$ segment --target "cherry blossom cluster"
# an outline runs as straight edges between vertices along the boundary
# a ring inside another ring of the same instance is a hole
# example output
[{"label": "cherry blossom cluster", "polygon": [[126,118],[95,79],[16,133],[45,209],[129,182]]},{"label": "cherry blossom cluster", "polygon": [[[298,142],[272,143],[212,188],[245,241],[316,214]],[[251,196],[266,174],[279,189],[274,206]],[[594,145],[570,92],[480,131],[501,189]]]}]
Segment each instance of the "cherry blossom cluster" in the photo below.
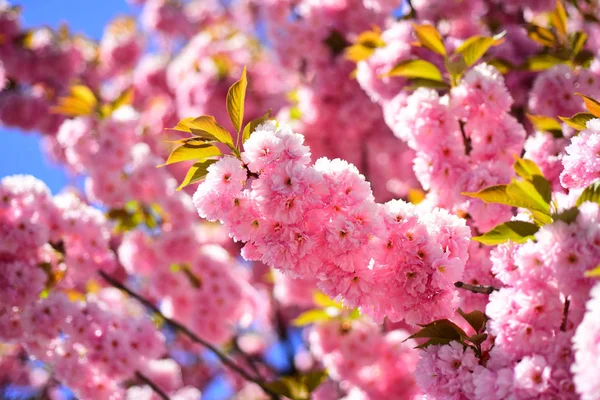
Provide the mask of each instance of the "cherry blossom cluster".
[{"label": "cherry blossom cluster", "polygon": [[164,350],[163,337],[137,305],[128,303],[123,295],[113,289],[103,289],[85,296],[80,294],[97,275],[97,270],[111,273],[116,267],[115,257],[109,246],[110,236],[106,219],[100,211],[86,204],[71,192],[52,197],[47,187],[34,177],[17,175],[3,178],[0,182],[2,233],[0,260],[1,303],[0,314],[0,336],[3,341],[24,345],[30,356],[52,365],[56,378],[63,381],[82,397],[118,398],[120,381],[131,377],[137,368],[148,359],[159,358]]},{"label": "cherry blossom cluster", "polygon": [[405,319],[411,323],[422,323],[434,313],[438,317],[448,316],[453,310],[455,299],[453,283],[460,279],[466,261],[470,232],[464,221],[440,209],[429,210],[427,214],[418,212],[414,205],[397,200],[382,205],[375,202],[369,184],[353,165],[338,159],[330,160],[323,158],[311,165],[309,149],[303,145],[304,138],[285,125],[278,127],[272,121],[260,125],[244,145],[242,161],[232,157],[224,157],[209,167],[205,181],[199,185],[193,199],[202,218],[221,221],[235,240],[246,242],[241,254],[248,260],[257,260],[300,278],[314,276],[320,280],[319,287],[332,297],[341,296],[350,308],[358,306],[367,314],[379,320],[386,316],[395,321]]},{"label": "cherry blossom cluster", "polygon": [[[71,174],[85,178],[81,193],[69,190],[54,196],[42,182],[30,176],[9,176],[0,180],[0,397],[18,387],[32,387],[40,397],[60,397],[60,384],[81,399],[198,399],[204,389],[225,379],[238,400],[287,396],[284,385],[305,386],[309,375],[321,377],[305,394],[317,400],[402,398],[463,399],[599,399],[597,386],[599,293],[596,281],[600,256],[598,196],[600,140],[600,60],[600,8],[589,1],[400,0],[129,0],[140,18],[119,17],[107,25],[100,41],[90,40],[65,28],[30,28],[21,23],[21,9],[0,0],[0,122],[3,126],[42,133],[44,150]],[[464,195],[524,178],[514,167],[516,158],[535,162],[553,189],[545,224],[534,213]],[[184,139],[179,123],[203,115],[214,116],[236,144],[218,143],[200,128]],[[247,66],[248,85],[239,125],[231,118],[230,90]],[[213,155],[203,158],[170,159],[173,144],[187,149],[213,146]],[[429,344],[418,334],[431,323],[451,326],[452,339],[437,337]],[[184,180],[191,162],[208,168],[196,190]],[[350,319],[339,318],[343,306],[312,308],[329,295],[354,310]],[[514,241],[488,246],[481,243],[481,235],[488,231]],[[526,223],[537,232],[503,231],[506,221]],[[270,358],[282,347],[288,366],[274,366]],[[484,319],[479,330],[465,317],[464,310]],[[264,118],[258,126],[253,123],[269,109],[280,123]],[[216,354],[225,369],[205,354],[205,348]]]},{"label": "cherry blossom cluster", "polygon": [[239,321],[246,325],[250,323],[259,299],[255,289],[243,278],[244,272],[241,267],[233,262],[228,252],[219,245],[203,243],[200,238],[201,232],[191,231],[171,231],[154,238],[139,229],[126,234],[118,251],[119,258],[128,273],[145,277],[144,291],[152,298],[161,299],[161,309],[165,315],[183,323],[203,338],[214,343],[222,343],[231,339],[235,332],[235,328]]},{"label": "cherry blossom cluster", "polygon": [[510,208],[497,205],[487,205],[478,200],[465,200],[461,192],[474,192],[491,185],[510,181],[514,156],[521,152],[526,133],[524,129],[514,117],[509,114],[512,99],[499,72],[491,66],[480,64],[466,73],[460,84],[452,89],[448,95],[440,97],[436,91],[429,89],[418,89],[406,99],[403,92],[387,104],[388,122],[398,137],[405,141],[417,152],[414,162],[415,172],[424,189],[429,189],[428,198],[434,204],[447,208],[462,211],[470,216],[474,226],[482,231],[486,231],[511,217]]},{"label": "cherry blossom cluster", "polygon": [[309,333],[308,340],[313,355],[327,368],[330,378],[341,383],[342,388],[348,393],[346,398],[378,398],[388,396],[392,398],[415,398],[420,392],[413,378],[413,374],[418,358],[416,353],[413,349],[414,343],[406,340],[408,333],[402,330],[394,330],[383,334],[378,326],[368,321],[339,321],[333,320],[314,326]]},{"label": "cherry blossom cluster", "polygon": [[[593,280],[585,277],[585,272],[595,268],[600,255],[598,204],[586,202],[581,205],[576,220],[570,223],[559,221],[541,228],[535,235],[535,240],[520,244],[509,242],[492,249],[493,273],[505,286],[490,295],[490,301],[485,310],[489,318],[488,331],[493,337],[493,348],[488,344],[485,358],[478,357],[471,348],[464,349],[462,344],[453,341],[449,346],[431,346],[423,353],[417,368],[417,380],[423,390],[439,398],[462,396],[475,399],[484,396],[491,399],[503,399],[510,393],[520,399],[548,396],[562,398],[577,398],[578,393],[584,396],[592,381],[575,382],[572,374],[581,371],[585,362],[593,362],[595,349],[589,347],[589,357],[574,365],[574,352],[580,349],[577,338],[573,349],[571,341],[576,329],[586,330],[585,325],[580,325]],[[579,340],[589,340],[587,334],[579,334]]]},{"label": "cherry blossom cluster", "polygon": [[[356,165],[371,182],[377,200],[385,200],[406,195],[411,188],[417,188],[418,184],[409,166],[413,157],[412,152],[393,138],[382,117],[382,112],[361,89],[359,81],[349,78],[355,65],[344,58],[343,50],[357,35],[375,25],[384,26],[390,18],[390,13],[398,4],[392,1],[365,1],[361,0],[320,2],[302,0],[298,2],[261,0],[257,2],[267,22],[266,27],[268,40],[273,46],[285,76],[289,76],[294,90],[291,105],[283,109],[277,118],[288,122],[297,131],[305,135],[307,143],[315,155],[343,159]],[[342,137],[348,140],[337,140]]]}]

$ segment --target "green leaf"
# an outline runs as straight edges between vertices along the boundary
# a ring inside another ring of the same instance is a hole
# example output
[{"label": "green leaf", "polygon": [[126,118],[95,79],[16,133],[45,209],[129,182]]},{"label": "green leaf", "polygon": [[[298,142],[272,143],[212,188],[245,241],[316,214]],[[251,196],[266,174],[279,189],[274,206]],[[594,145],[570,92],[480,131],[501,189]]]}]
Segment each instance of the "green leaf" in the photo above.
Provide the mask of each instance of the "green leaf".
[{"label": "green leaf", "polygon": [[555,47],[557,40],[555,36],[552,31],[546,28],[533,24],[528,24],[527,29],[529,38],[535,41],[543,46],[550,47]]},{"label": "green leaf", "polygon": [[300,397],[302,389],[294,377],[290,377],[284,376],[275,381],[265,383],[265,386],[269,388],[272,391],[281,396],[283,396],[292,400],[298,400],[305,397]]},{"label": "green leaf", "polygon": [[268,120],[271,112],[271,110],[269,110],[266,114],[249,122],[244,128],[243,133],[242,143],[246,143],[245,142],[250,136],[253,133],[257,126],[263,123],[267,120]]},{"label": "green leaf", "polygon": [[[545,204],[548,205],[548,210],[550,209],[549,206],[552,199],[552,190],[550,182],[542,175],[532,175],[531,179],[528,179],[528,182],[531,183],[542,198]],[[541,209],[537,211],[542,211]]]},{"label": "green leaf", "polygon": [[462,192],[463,195],[482,200],[487,203],[497,203],[537,211],[549,216],[550,214],[550,206],[538,191],[532,182],[524,181],[519,181],[513,180],[509,185],[494,185],[483,189],[478,192]]},{"label": "green leaf", "polygon": [[579,209],[576,207],[572,207],[568,209],[556,214],[553,214],[552,217],[554,221],[558,221],[559,220],[564,222],[568,224],[570,224],[576,220],[578,215],[579,215]]},{"label": "green leaf", "polygon": [[585,277],[598,278],[600,278],[600,264],[593,269],[586,271],[584,274]]},{"label": "green leaf", "polygon": [[455,52],[462,55],[467,66],[472,66],[488,51],[490,47],[501,44],[504,40],[505,31],[500,34],[493,37],[489,37],[480,35],[473,36],[465,40],[461,46]]},{"label": "green leaf", "polygon": [[521,177],[533,185],[536,190],[544,200],[544,202],[549,204],[551,202],[552,190],[550,183],[543,175],[543,174],[537,165],[531,160],[527,160],[516,157],[514,167],[516,173]]},{"label": "green leaf", "polygon": [[84,85],[75,85],[70,87],[70,91],[69,95],[59,98],[57,105],[50,109],[54,113],[65,115],[71,117],[90,115],[97,109],[98,101],[95,95],[91,89]]},{"label": "green leaf", "polygon": [[562,127],[560,123],[555,118],[547,116],[538,115],[526,114],[527,117],[537,131],[544,132],[551,132],[554,134],[555,132],[559,132],[562,137]]},{"label": "green leaf", "polygon": [[309,393],[311,393],[322,383],[327,379],[328,375],[326,370],[316,370],[318,371],[313,371],[302,375],[301,378]]},{"label": "green leaf", "polygon": [[595,53],[591,51],[586,49],[582,49],[579,53],[572,58],[572,62],[576,65],[578,66],[582,66],[584,68],[590,68],[591,64],[594,59]]},{"label": "green leaf", "polygon": [[352,320],[356,320],[360,318],[361,317],[360,310],[358,307],[356,307],[352,309],[348,316],[348,319]]},{"label": "green leaf", "polygon": [[400,76],[408,78],[420,78],[435,81],[442,82],[442,75],[438,68],[433,64],[424,60],[419,59],[415,60],[409,60],[396,65],[386,74],[383,76]]},{"label": "green leaf", "polygon": [[579,131],[587,129],[586,123],[590,120],[596,118],[593,114],[589,113],[578,113],[573,116],[569,118],[565,117],[559,117],[561,120],[571,127]]},{"label": "green leaf", "polygon": [[573,54],[573,56],[577,56],[580,53],[584,46],[588,38],[588,36],[585,32],[579,31],[574,33],[573,32],[571,39],[571,46]]},{"label": "green leaf", "polygon": [[210,157],[221,156],[221,151],[217,147],[207,144],[196,145],[184,144],[184,145],[177,147],[173,150],[164,164],[158,165],[160,167],[183,161],[194,160],[203,160]]},{"label": "green leaf", "polygon": [[196,163],[190,167],[184,179],[177,189],[178,191],[189,185],[200,181],[204,179],[208,172],[208,167],[218,160],[212,159],[201,162]]},{"label": "green leaf", "polygon": [[165,142],[169,143],[178,144],[186,144],[198,146],[208,144],[213,144],[217,142],[217,141],[210,139],[212,138],[201,137],[193,136],[195,137],[181,138],[183,139],[173,140],[166,140]]},{"label": "green leaf", "polygon": [[134,90],[131,86],[130,88],[122,92],[115,100],[110,103],[104,104],[101,106],[99,111],[102,117],[107,117],[111,115],[116,110],[123,106],[129,105],[133,102],[134,96]]},{"label": "green leaf", "polygon": [[534,235],[540,228],[535,224],[523,221],[508,221],[497,226],[483,235],[474,237],[471,239],[489,246],[504,243],[509,240],[510,240],[516,243],[523,243],[530,239],[534,239]]},{"label": "green leaf", "polygon": [[180,121],[179,122],[176,127],[171,129],[174,130],[190,133],[206,141],[216,140],[227,145],[231,148],[234,147],[231,135],[224,127],[217,123],[215,118],[211,116],[203,116],[195,118],[187,118]]},{"label": "green leaf", "polygon": [[584,95],[580,93],[574,93],[579,96],[584,100],[587,110],[597,118],[600,118],[600,102],[590,97]]},{"label": "green leaf", "polygon": [[244,115],[244,105],[247,86],[246,67],[244,67],[241,78],[230,87],[227,94],[227,109],[232,123],[237,132],[241,131]]},{"label": "green leaf", "polygon": [[586,187],[582,193],[576,201],[576,205],[579,206],[583,203],[587,201],[594,202],[600,204],[600,181],[597,181]]},{"label": "green leaf", "polygon": [[547,183],[543,177],[535,176],[533,178],[533,182],[525,181],[518,181],[514,180],[506,187],[507,194],[518,204],[523,204],[520,207],[541,212],[547,215],[550,215],[550,203],[551,191],[548,191],[543,182]]},{"label": "green leaf", "polygon": [[561,64],[567,63],[567,60],[561,59],[549,54],[539,54],[531,57],[527,59],[523,66],[523,68],[529,71],[536,72],[544,71],[553,67],[556,65]]},{"label": "green leaf", "polygon": [[340,303],[335,301],[325,294],[319,291],[315,291],[313,295],[313,302],[318,306],[324,308],[333,307],[341,310],[344,306]]},{"label": "green leaf", "polygon": [[443,43],[442,38],[440,34],[434,26],[427,24],[421,25],[413,24],[416,36],[422,46],[427,48],[432,51],[445,57],[447,53]]},{"label": "green leaf", "polygon": [[464,72],[468,67],[463,56],[459,55],[458,57],[454,56],[445,60],[445,66],[447,70],[450,74],[452,78],[453,85],[457,85],[461,77]]},{"label": "green leaf", "polygon": [[551,216],[546,213],[545,213],[530,209],[529,211],[533,217],[535,222],[540,226],[546,225],[547,224],[551,224],[553,221]]},{"label": "green leaf", "polygon": [[505,74],[509,72],[515,68],[513,64],[506,60],[499,58],[494,58],[496,59],[489,60],[488,59],[487,64],[492,66],[496,68],[501,74]]},{"label": "green leaf", "polygon": [[280,395],[293,400],[308,400],[311,398],[311,394],[328,376],[326,370],[319,370],[293,376],[285,376],[281,377],[275,381],[265,383],[265,385],[274,392]]},{"label": "green leaf", "polygon": [[441,344],[447,344],[453,341],[462,342],[467,336],[463,330],[455,324],[447,319],[441,319],[425,325],[419,325],[423,328],[406,339],[426,338],[430,340],[423,344],[416,347],[418,348],[424,348],[430,345]]},{"label": "green leaf", "polygon": [[191,133],[191,127],[195,118],[191,117],[180,120],[178,123],[174,128],[168,128],[166,129],[190,133]]},{"label": "green leaf", "polygon": [[477,192],[463,192],[460,194],[470,197],[479,199],[487,203],[493,203],[506,204],[511,206],[515,206],[514,202],[508,195],[506,190],[508,185],[504,184],[499,185],[493,185],[483,189]]},{"label": "green leaf", "polygon": [[441,81],[425,79],[419,78],[414,79],[409,79],[407,85],[403,87],[406,90],[415,90],[421,87],[437,89],[448,89],[451,87],[446,83]]},{"label": "green leaf", "polygon": [[231,134],[224,127],[217,123],[215,118],[212,116],[202,116],[194,119],[190,127],[190,131],[193,135],[209,139],[214,139],[231,147],[233,147],[233,140]]},{"label": "green leaf", "polygon": [[477,334],[470,337],[468,339],[470,342],[476,345],[480,345],[488,338],[488,334],[484,333],[480,333],[482,334]]},{"label": "green leaf", "polygon": [[527,159],[523,159],[519,157],[515,157],[514,169],[518,176],[519,176],[526,180],[531,180],[535,175],[539,176],[543,176],[543,174],[535,162],[531,160]]},{"label": "green leaf", "polygon": [[364,46],[360,44],[355,44],[348,47],[344,50],[344,56],[346,59],[357,63],[361,61],[367,60],[375,51],[375,49]]},{"label": "green leaf", "polygon": [[115,231],[121,233],[126,232],[131,230],[135,228],[139,225],[144,222],[145,218],[142,208],[136,203],[135,207],[128,207],[117,209],[111,209],[106,213],[106,217],[116,222]]},{"label": "green leaf", "polygon": [[488,318],[482,311],[475,310],[466,314],[462,309],[458,308],[458,312],[469,324],[475,331],[476,333],[480,333],[484,328]]},{"label": "green leaf", "polygon": [[376,29],[363,32],[359,35],[354,44],[344,49],[346,59],[356,62],[362,61],[367,59],[372,55],[376,48],[385,46],[384,42],[381,38],[381,32],[377,27]]},{"label": "green leaf", "polygon": [[557,0],[555,8],[551,15],[551,20],[552,26],[554,26],[562,38],[567,38],[567,15],[564,7],[561,0]]},{"label": "green leaf", "polygon": [[301,314],[291,322],[295,326],[303,326],[319,322],[327,321],[333,319],[325,310],[321,309],[313,309],[305,312]]}]

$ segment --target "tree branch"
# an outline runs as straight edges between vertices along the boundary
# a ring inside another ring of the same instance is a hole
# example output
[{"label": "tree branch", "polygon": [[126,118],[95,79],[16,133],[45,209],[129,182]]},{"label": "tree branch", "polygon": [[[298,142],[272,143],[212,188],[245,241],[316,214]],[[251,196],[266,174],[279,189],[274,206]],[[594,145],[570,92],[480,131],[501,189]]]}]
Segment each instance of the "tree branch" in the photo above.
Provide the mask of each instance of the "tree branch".
[{"label": "tree branch", "polygon": [[473,285],[459,281],[454,283],[454,286],[460,289],[462,289],[470,291],[474,293],[488,294],[488,295],[495,291],[498,291],[499,289],[495,287],[491,286],[477,285]]},{"label": "tree branch", "polygon": [[405,18],[412,19],[417,19],[417,16],[416,11],[413,5],[411,0],[407,0],[407,5],[409,6],[410,10],[408,14],[407,14]]},{"label": "tree branch", "polygon": [[459,121],[459,125],[465,148],[465,153],[468,157],[469,156],[472,150],[472,148],[471,139],[467,137],[465,129],[465,124],[463,121]]},{"label": "tree branch", "polygon": [[170,397],[161,389],[153,382],[147,377],[140,372],[136,371],[135,375],[139,380],[143,382],[151,388],[161,399],[166,400],[170,400]]},{"label": "tree branch", "polygon": [[188,337],[192,341],[201,345],[215,354],[220,361],[225,365],[248,381],[252,382],[258,385],[265,393],[269,394],[272,399],[280,399],[279,395],[268,387],[259,379],[252,376],[242,368],[237,365],[216,347],[198,336],[187,327],[176,321],[165,316],[156,305],[149,300],[136,293],[132,290],[114,278],[110,276],[103,271],[99,270],[99,275],[110,285],[124,291],[130,296],[136,299],[153,312],[157,314],[169,325],[174,329]]},{"label": "tree branch", "polygon": [[562,332],[566,332],[568,323],[568,316],[570,305],[570,301],[569,297],[566,297],[565,299],[563,311],[563,318],[561,324],[560,329]]}]

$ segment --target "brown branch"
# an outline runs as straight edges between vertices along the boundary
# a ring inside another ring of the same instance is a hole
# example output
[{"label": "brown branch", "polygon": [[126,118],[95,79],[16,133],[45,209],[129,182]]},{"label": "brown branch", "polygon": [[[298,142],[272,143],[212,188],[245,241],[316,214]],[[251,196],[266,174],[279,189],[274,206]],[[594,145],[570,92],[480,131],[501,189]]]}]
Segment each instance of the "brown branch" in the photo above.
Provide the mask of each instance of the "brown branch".
[{"label": "brown branch", "polygon": [[161,399],[166,400],[170,400],[170,397],[152,381],[147,377],[140,372],[136,370],[135,376],[140,380],[150,387]]},{"label": "brown branch", "polygon": [[471,139],[467,137],[465,129],[465,125],[466,125],[463,121],[459,121],[459,125],[465,148],[465,153],[468,157],[469,156],[472,150],[472,148]]},{"label": "brown branch", "polygon": [[409,13],[407,14],[405,18],[412,19],[417,19],[417,14],[415,9],[413,5],[411,0],[407,0],[407,2],[406,2],[410,9]]},{"label": "brown branch", "polygon": [[566,332],[567,328],[568,320],[568,316],[570,305],[570,301],[569,297],[566,297],[565,299],[563,311],[563,318],[561,324],[560,329],[562,332]]},{"label": "brown branch", "polygon": [[470,291],[474,293],[488,294],[488,295],[495,291],[499,290],[500,289],[492,286],[476,285],[474,285],[470,284],[459,281],[454,283],[454,286],[460,289],[462,289]]},{"label": "brown branch", "polygon": [[242,368],[235,364],[235,362],[228,357],[212,344],[201,338],[184,325],[176,321],[165,316],[156,305],[149,300],[136,293],[132,290],[114,278],[110,276],[103,271],[99,270],[99,275],[110,285],[124,291],[129,295],[137,300],[153,312],[160,316],[165,322],[175,330],[185,335],[192,341],[201,345],[215,354],[220,361],[225,365],[248,381],[255,383],[266,393],[273,399],[281,399],[278,394],[266,386],[266,384],[259,379],[252,376]]}]

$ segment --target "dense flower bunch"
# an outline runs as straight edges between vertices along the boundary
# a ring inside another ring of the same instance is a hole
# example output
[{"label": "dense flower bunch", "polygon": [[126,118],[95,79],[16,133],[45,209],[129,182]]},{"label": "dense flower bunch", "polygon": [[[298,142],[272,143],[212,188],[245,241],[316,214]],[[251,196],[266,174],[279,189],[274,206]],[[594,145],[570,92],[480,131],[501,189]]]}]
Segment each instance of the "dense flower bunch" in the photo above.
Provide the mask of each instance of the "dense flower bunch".
[{"label": "dense flower bunch", "polygon": [[[139,309],[131,308],[120,293],[105,289],[89,294],[79,302],[69,301],[68,296],[79,292],[91,278],[96,277],[96,269],[111,273],[116,267],[114,255],[108,246],[110,237],[105,218],[98,210],[87,205],[73,194],[63,194],[53,198],[48,189],[41,181],[25,176],[9,176],[0,181],[2,204],[2,239],[1,264],[2,276],[0,333],[3,341],[22,344],[31,355],[53,366],[57,379],[62,380],[82,397],[112,396],[118,381],[129,378],[145,360],[159,357],[163,350],[163,338]],[[49,289],[53,289],[50,294],[41,295]],[[62,248],[58,253],[53,246]]]},{"label": "dense flower bunch", "polygon": [[599,353],[598,340],[598,309],[597,305],[598,299],[598,285],[596,285],[591,292],[591,297],[586,306],[586,313],[573,338],[575,362],[572,366],[572,371],[574,375],[574,381],[579,393],[581,393],[583,398],[594,399],[598,392],[597,382],[590,378],[589,374],[594,369],[589,367],[597,363]]},{"label": "dense flower bunch", "polygon": [[236,399],[564,399],[600,399],[597,382],[599,353],[600,199],[600,7],[589,1],[411,0],[129,0],[140,18],[120,17],[108,24],[98,42],[72,33],[66,28],[26,28],[21,22],[21,8],[0,1],[0,124],[42,134],[42,148],[72,176],[81,177],[82,187],[52,195],[44,183],[28,175],[7,176],[0,181],[0,397],[108,399],[197,399],[223,390]]},{"label": "dense flower bunch", "polygon": [[[301,135],[293,133],[288,126],[277,127],[273,121],[258,126],[244,146],[246,151],[240,155],[243,161],[227,156],[208,167],[208,174],[193,198],[201,217],[223,222],[235,240],[247,242],[241,253],[249,260],[261,260],[266,264],[302,278],[316,276],[320,281],[319,286],[332,297],[341,296],[350,307],[360,307],[366,313],[379,320],[386,316],[395,321],[405,319],[411,323],[424,323],[433,313],[438,317],[449,316],[454,300],[453,283],[461,277],[467,254],[469,231],[464,222],[442,210],[436,209],[420,217],[414,205],[398,200],[382,205],[375,203],[369,185],[355,167],[341,160],[319,159],[311,166],[310,155]],[[259,177],[247,183],[251,189],[244,189],[249,173]]]},{"label": "dense flower bunch", "polygon": [[310,331],[308,340],[315,357],[321,360],[328,371],[332,379],[345,382],[350,398],[379,398],[387,396],[394,398],[416,398],[419,392],[412,375],[417,361],[416,353],[412,350],[413,344],[405,339],[409,336],[404,330],[395,330],[382,334],[376,325],[367,321],[340,322],[336,321],[330,321],[314,328]]}]

